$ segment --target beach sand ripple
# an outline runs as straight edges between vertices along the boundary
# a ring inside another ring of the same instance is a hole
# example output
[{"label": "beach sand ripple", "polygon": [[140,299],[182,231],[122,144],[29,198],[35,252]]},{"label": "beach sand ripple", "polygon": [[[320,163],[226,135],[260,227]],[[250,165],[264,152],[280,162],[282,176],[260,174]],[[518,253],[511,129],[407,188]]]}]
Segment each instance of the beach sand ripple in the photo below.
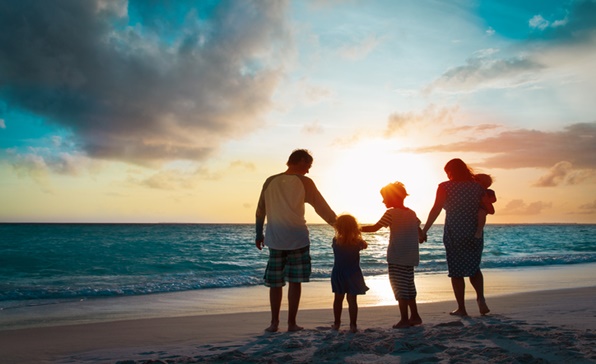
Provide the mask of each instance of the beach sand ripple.
[{"label": "beach sand ripple", "polygon": [[596,362],[596,333],[589,329],[584,331],[533,323],[498,315],[484,317],[466,318],[435,324],[428,324],[403,330],[381,327],[366,328],[354,334],[346,330],[334,331],[322,326],[293,333],[277,333],[265,334],[243,343],[222,345],[206,345],[194,347],[192,354],[186,349],[183,356],[173,352],[140,353],[136,358],[118,361],[119,364],[180,363],[359,363],[554,363],[572,362],[576,364]]}]

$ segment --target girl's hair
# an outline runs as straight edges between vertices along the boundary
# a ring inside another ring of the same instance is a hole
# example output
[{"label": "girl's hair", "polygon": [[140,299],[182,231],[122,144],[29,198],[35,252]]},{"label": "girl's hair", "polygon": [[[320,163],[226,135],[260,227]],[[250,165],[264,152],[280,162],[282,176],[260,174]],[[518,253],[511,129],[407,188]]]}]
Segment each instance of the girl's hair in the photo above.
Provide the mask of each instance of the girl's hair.
[{"label": "girl's hair", "polygon": [[474,173],[472,168],[468,166],[460,159],[452,159],[445,165],[444,170],[448,175],[450,180],[457,181],[474,181]]},{"label": "girl's hair", "polygon": [[362,241],[362,237],[359,225],[355,217],[349,214],[345,214],[339,216],[336,220],[334,227],[335,227],[335,233],[336,243],[340,245],[349,244],[354,244],[358,242]]},{"label": "girl's hair", "polygon": [[493,181],[492,176],[491,176],[487,174],[476,174],[474,177],[474,178],[480,185],[486,189],[490,187],[492,185]]}]

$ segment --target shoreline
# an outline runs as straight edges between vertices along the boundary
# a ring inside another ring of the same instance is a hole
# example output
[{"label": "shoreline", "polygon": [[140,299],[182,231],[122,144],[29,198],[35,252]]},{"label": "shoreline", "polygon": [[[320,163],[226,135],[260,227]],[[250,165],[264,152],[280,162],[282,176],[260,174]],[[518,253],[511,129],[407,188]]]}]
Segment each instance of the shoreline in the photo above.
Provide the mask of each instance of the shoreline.
[{"label": "shoreline", "polygon": [[[221,288],[138,296],[96,298],[85,300],[76,300],[42,305],[11,308],[0,310],[0,331],[30,328],[86,324],[141,319],[185,317],[190,316],[265,312],[269,312],[268,289],[262,285],[249,287]],[[591,287],[594,283],[592,278],[596,269],[596,263],[582,264],[511,269],[485,269],[485,296],[489,298],[518,293],[569,288]],[[417,303],[454,302],[449,279],[445,273],[416,274]],[[358,297],[359,307],[397,306],[387,276],[364,277],[370,289],[367,294]],[[325,309],[331,308],[333,297],[328,279],[305,283],[303,286],[300,310]],[[466,298],[473,297],[474,292],[470,284],[466,281]],[[282,303],[282,311],[286,304],[285,297]]]},{"label": "shoreline", "polygon": [[[473,300],[467,300],[469,318],[461,318],[448,315],[454,303],[446,301],[419,304],[419,310],[424,322],[422,326],[401,330],[390,329],[398,317],[397,305],[387,306],[360,307],[358,321],[360,332],[353,334],[347,332],[346,323],[338,333],[329,329],[333,317],[332,308],[318,309],[303,308],[299,313],[299,324],[306,328],[296,333],[279,332],[270,334],[262,332],[269,320],[269,312],[252,312],[141,319],[0,331],[0,356],[4,361],[18,363],[114,363],[120,360],[126,360],[131,363],[153,360],[175,359],[177,363],[192,363],[200,361],[229,362],[288,362],[313,360],[333,363],[348,362],[398,360],[410,361],[425,358],[432,361],[452,360],[467,362],[498,362],[518,356],[520,361],[544,360],[558,362],[590,363],[596,360],[596,306],[596,286],[540,291],[495,296],[487,300],[492,312],[487,316],[480,316]],[[282,322],[288,317],[282,306]],[[347,323],[347,308],[342,319]]]}]

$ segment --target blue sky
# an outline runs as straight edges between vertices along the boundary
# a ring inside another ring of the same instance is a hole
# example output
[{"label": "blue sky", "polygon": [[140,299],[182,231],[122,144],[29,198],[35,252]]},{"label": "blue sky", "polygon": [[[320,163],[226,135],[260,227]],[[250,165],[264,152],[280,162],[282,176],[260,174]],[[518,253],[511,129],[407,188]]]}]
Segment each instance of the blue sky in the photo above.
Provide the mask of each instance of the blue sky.
[{"label": "blue sky", "polygon": [[450,158],[460,157],[479,170],[493,174],[498,197],[497,214],[488,222],[596,222],[596,112],[592,103],[596,88],[596,1],[588,1],[178,1],[7,1],[0,3],[0,192],[2,221],[251,222],[261,183],[268,175],[282,171],[288,154],[295,148],[310,148],[316,160],[311,175],[334,209],[373,222],[382,210],[377,190],[395,179],[412,186],[411,205],[423,219],[431,206],[436,184],[445,178],[442,167]]}]

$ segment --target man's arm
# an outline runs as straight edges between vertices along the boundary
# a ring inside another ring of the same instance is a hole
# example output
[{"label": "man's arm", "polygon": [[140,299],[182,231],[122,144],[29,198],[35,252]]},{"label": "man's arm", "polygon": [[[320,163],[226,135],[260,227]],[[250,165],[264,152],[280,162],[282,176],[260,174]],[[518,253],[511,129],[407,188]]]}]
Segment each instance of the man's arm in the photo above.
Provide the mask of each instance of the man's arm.
[{"label": "man's arm", "polygon": [[304,186],[305,190],[305,201],[314,207],[316,213],[322,218],[330,225],[334,225],[337,217],[334,211],[330,207],[316,187],[313,181],[309,178],[304,176],[300,176]]},{"label": "man's arm", "polygon": [[265,186],[263,186],[258,202],[255,217],[256,217],[255,221],[256,229],[256,236],[255,243],[256,247],[261,251],[264,246],[264,235],[263,233],[266,214],[266,208],[264,194]]}]

